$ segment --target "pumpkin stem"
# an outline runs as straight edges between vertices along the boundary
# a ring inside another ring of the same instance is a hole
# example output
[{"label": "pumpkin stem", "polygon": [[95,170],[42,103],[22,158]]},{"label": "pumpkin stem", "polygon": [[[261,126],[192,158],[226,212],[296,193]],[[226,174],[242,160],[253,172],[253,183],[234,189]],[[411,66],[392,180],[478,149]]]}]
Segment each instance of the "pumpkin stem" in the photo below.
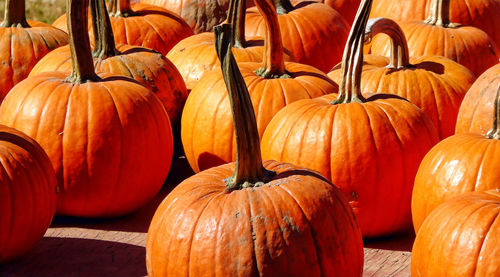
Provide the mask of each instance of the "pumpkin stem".
[{"label": "pumpkin stem", "polygon": [[244,48],[246,44],[245,31],[246,2],[245,0],[231,0],[229,6],[228,18],[227,23],[232,25],[233,34],[232,37],[232,47],[240,48]]},{"label": "pumpkin stem", "polygon": [[387,18],[376,18],[368,20],[367,25],[365,31],[365,40],[369,41],[379,33],[384,33],[390,37],[391,47],[390,62],[387,67],[400,69],[401,68],[407,67],[410,65],[409,60],[409,54],[407,42],[404,34],[402,30],[398,24],[392,20]]},{"label": "pumpkin stem", "polygon": [[283,14],[287,14],[296,9],[294,7],[289,0],[277,0],[275,1],[276,5],[276,8],[277,14],[281,15]]},{"label": "pumpkin stem", "polygon": [[499,85],[496,96],[494,106],[494,117],[493,126],[491,130],[486,134],[486,137],[492,139],[500,139],[500,85]]},{"label": "pumpkin stem", "polygon": [[278,18],[273,0],[255,0],[254,2],[265,21],[267,26],[265,42],[265,53],[263,59],[263,66],[255,72],[263,78],[287,78],[291,76],[286,73],[285,67],[283,47]]},{"label": "pumpkin stem", "polygon": [[66,80],[75,84],[80,83],[84,83],[90,81],[96,81],[100,79],[96,74],[94,68],[93,61],[88,33],[88,28],[86,23],[88,19],[88,12],[89,0],[67,0],[67,11],[69,38],[69,42],[73,66],[73,71],[70,76]]},{"label": "pumpkin stem", "polygon": [[424,21],[425,23],[441,27],[448,28],[452,28],[457,27],[457,24],[451,23],[449,17],[449,1],[451,0],[433,0],[431,1],[430,12],[429,17]]},{"label": "pumpkin stem", "polygon": [[237,149],[235,168],[233,176],[225,179],[227,191],[248,187],[255,187],[263,184],[274,175],[274,172],[266,170],[262,164],[259,135],[252,103],[244,80],[231,50],[231,24],[224,24],[214,27],[216,42],[216,49],[221,65],[223,76],[228,92],[230,100],[233,118]]},{"label": "pumpkin stem", "polygon": [[4,19],[0,26],[1,27],[18,27],[29,28],[30,26],[26,20],[25,11],[25,0],[9,0],[5,2],[5,8]]},{"label": "pumpkin stem", "polygon": [[109,5],[109,13],[111,16],[118,17],[125,17],[134,16],[135,14],[131,7],[130,0],[110,0]]},{"label": "pumpkin stem", "polygon": [[356,102],[360,103],[365,101],[365,99],[361,93],[361,78],[363,58],[363,49],[365,34],[364,30],[369,16],[372,4],[372,0],[362,0],[351,28],[347,42],[343,54],[341,71],[342,77],[339,88],[339,94],[337,98],[329,103],[333,104],[348,103]]},{"label": "pumpkin stem", "polygon": [[116,48],[113,31],[109,17],[104,0],[91,0],[91,8],[92,24],[94,36],[94,50],[92,54],[94,58],[103,59],[121,54]]}]

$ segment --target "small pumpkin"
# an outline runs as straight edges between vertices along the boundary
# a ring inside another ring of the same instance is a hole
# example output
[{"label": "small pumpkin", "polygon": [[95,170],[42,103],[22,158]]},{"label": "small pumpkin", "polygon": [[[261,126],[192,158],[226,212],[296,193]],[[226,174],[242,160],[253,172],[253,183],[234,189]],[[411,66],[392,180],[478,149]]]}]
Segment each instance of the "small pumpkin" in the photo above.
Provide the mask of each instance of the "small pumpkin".
[{"label": "small pumpkin", "polygon": [[[386,60],[385,64],[378,64],[377,55],[366,55],[368,64],[364,65],[362,69],[362,91],[373,93],[386,93],[398,95],[408,100],[423,110],[437,128],[441,140],[454,134],[457,115],[462,101],[467,91],[475,80],[475,75],[463,66],[449,59],[438,56],[410,56],[405,35],[397,23],[392,20],[384,18],[369,19],[365,32],[366,37],[376,39],[383,33],[389,37],[390,50],[390,58]],[[327,75],[338,83],[342,78],[340,65]]]},{"label": "small pumpkin", "polygon": [[149,228],[146,245],[146,263],[149,276],[193,275],[200,276],[361,276],[363,268],[363,249],[361,235],[353,214],[340,191],[316,173],[293,165],[261,160],[259,142],[259,135],[250,97],[231,51],[230,38],[230,25],[226,24],[215,28],[218,53],[221,61],[224,78],[230,98],[234,126],[236,133],[238,153],[236,162],[209,169],[185,180],[168,195],[156,211]]},{"label": "small pumpkin", "polygon": [[411,192],[418,166],[427,151],[438,142],[438,134],[430,119],[418,107],[397,96],[380,94],[371,96],[365,91],[366,99],[361,93],[364,32],[370,9],[372,0],[363,0],[352,28],[344,53],[342,65],[342,76],[338,95],[331,95],[294,102],[278,112],[268,125],[262,138],[262,148],[263,158],[295,164],[317,171],[341,189],[347,197],[351,206],[355,212],[364,237],[385,236],[411,227],[411,215],[410,210]]},{"label": "small pumpkin", "polygon": [[[326,73],[342,59],[342,49],[347,39],[350,25],[338,12],[322,3],[312,2],[304,3],[295,7],[291,4],[289,0],[276,0],[275,5],[278,15],[278,19],[284,47],[290,51],[296,62],[313,66]],[[264,16],[260,14],[256,7],[247,10],[245,31],[247,36],[264,36],[266,33],[266,26]]]},{"label": "small pumpkin", "polygon": [[0,125],[0,159],[1,165],[0,180],[0,264],[5,263],[21,256],[31,249],[42,238],[50,224],[56,208],[56,201],[57,183],[55,174],[49,159],[41,147],[32,139],[23,133],[14,129]]},{"label": "small pumpkin", "polygon": [[6,0],[5,3],[5,12],[4,19],[0,26],[0,102],[13,86],[26,78],[36,63],[48,53],[53,50],[68,43],[68,36],[65,32],[46,24],[39,22],[26,20],[25,11],[25,0]]},{"label": "small pumpkin", "polygon": [[73,73],[50,72],[27,78],[12,89],[0,107],[0,123],[20,130],[36,140],[47,153],[55,170],[60,189],[57,205],[57,214],[85,217],[108,217],[122,215],[133,211],[153,198],[160,189],[169,171],[172,155],[172,132],[167,114],[160,100],[146,88],[129,78],[106,75],[97,76],[94,70],[87,28],[87,15],[89,0],[69,0],[67,12],[69,20],[68,25],[73,63]]},{"label": "small pumpkin", "polygon": [[[255,3],[264,16],[269,31],[266,35],[263,63],[240,63],[239,67],[246,83],[256,112],[258,129],[260,137],[269,122],[276,113],[285,106],[300,99],[311,98],[337,92],[337,86],[324,73],[310,66],[296,63],[285,63],[283,49],[276,11],[272,0],[256,0]],[[234,137],[234,130],[230,120],[231,115],[229,101],[221,69],[206,73],[193,89],[187,99],[181,119],[181,137],[186,157],[193,170],[197,172],[236,160],[236,143]]]},{"label": "small pumpkin", "polygon": [[425,220],[416,237],[413,247],[411,259],[411,275],[420,277],[443,276],[466,277],[489,276],[500,276],[500,190],[496,189],[482,192],[470,192],[447,201],[435,209]]}]

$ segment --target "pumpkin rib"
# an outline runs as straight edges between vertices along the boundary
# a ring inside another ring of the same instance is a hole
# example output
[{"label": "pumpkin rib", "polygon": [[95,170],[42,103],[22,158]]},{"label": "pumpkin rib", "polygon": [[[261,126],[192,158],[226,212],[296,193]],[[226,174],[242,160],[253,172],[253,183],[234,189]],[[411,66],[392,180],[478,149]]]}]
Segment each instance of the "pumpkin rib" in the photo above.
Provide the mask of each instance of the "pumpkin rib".
[{"label": "pumpkin rib", "polygon": [[[262,271],[259,267],[259,263],[256,254],[258,251],[256,241],[255,239],[252,239],[253,250],[252,253],[253,263],[254,261],[253,266],[259,274],[261,277],[262,275]],[[248,218],[251,219],[254,218],[252,214],[253,211],[251,198],[248,190],[244,190],[247,199],[246,204],[247,204]],[[250,220],[250,225],[249,223],[250,229],[250,235],[251,233],[253,237],[257,235],[255,232],[254,221]]]},{"label": "pumpkin rib", "polygon": [[[495,216],[493,217],[487,225],[485,225],[485,233],[484,233],[480,236],[481,240],[480,247],[478,248],[477,255],[475,260],[479,260],[476,262],[474,266],[474,270],[473,270],[475,274],[474,276],[479,276],[477,273],[478,268],[478,264],[480,261],[479,257],[480,257],[488,235],[492,229],[491,227],[492,227],[497,220],[499,220],[500,222],[500,212]],[[490,208],[487,206],[499,206],[491,202],[491,204],[490,205],[486,205],[482,207],[483,209],[488,208]]]}]

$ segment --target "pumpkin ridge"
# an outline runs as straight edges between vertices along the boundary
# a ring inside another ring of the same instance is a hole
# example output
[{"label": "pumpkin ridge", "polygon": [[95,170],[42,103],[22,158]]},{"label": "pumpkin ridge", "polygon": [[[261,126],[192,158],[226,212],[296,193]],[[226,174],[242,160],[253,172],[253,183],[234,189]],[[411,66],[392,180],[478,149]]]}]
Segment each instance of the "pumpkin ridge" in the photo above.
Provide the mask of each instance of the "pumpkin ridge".
[{"label": "pumpkin ridge", "polygon": [[[482,236],[478,236],[482,239],[481,244],[481,245],[478,249],[477,255],[475,259],[473,259],[477,261],[474,264],[474,268],[473,273],[474,271],[474,276],[480,276],[477,272],[478,268],[478,264],[481,260],[480,259],[482,252],[483,248],[487,238],[489,238],[488,235],[492,229],[492,227],[497,220],[500,221],[500,211],[485,227],[485,231],[486,231]],[[499,206],[497,204],[493,203],[491,204],[497,206]]]},{"label": "pumpkin ridge", "polygon": [[[254,222],[255,221],[250,220],[250,225],[249,223],[250,228],[250,232],[252,236],[252,246],[253,244],[252,258],[254,262],[252,267],[254,268],[256,272],[258,272],[261,277],[262,275],[262,271],[259,267],[259,261],[257,258],[256,254],[258,251],[256,242],[256,238],[257,234],[255,233]],[[248,217],[249,219],[254,218],[253,215],[252,198],[250,197],[249,190],[245,189],[239,190],[240,191],[244,191],[247,198],[247,207]]]}]

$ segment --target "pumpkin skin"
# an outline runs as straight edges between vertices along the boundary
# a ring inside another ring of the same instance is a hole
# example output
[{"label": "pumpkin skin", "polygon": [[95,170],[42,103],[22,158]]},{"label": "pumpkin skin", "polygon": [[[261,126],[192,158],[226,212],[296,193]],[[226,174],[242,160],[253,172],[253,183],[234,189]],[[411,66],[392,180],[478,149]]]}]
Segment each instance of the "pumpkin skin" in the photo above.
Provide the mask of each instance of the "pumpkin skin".
[{"label": "pumpkin skin", "polygon": [[483,191],[491,189],[500,188],[500,173],[497,169],[500,162],[500,141],[496,139],[491,139],[487,138],[483,135],[473,134],[457,134],[442,141],[431,149],[423,159],[416,176],[412,199],[412,214],[415,231],[417,232],[427,216],[440,204],[455,196],[474,191]]},{"label": "pumpkin skin", "polygon": [[431,276],[454,276],[458,277],[489,276],[500,276],[500,248],[498,247],[500,239],[500,190],[490,190],[483,192],[475,192],[456,197],[437,207],[424,222],[418,233],[413,246],[411,265],[411,275],[420,277]]},{"label": "pumpkin skin", "polygon": [[49,52],[61,46],[68,44],[68,36],[65,32],[43,23],[34,21],[28,21],[30,28],[20,27],[0,27],[0,77],[0,102],[13,86],[26,78],[35,64]]},{"label": "pumpkin skin", "polygon": [[[310,3],[306,5],[300,5],[294,10],[286,14],[278,14],[279,26],[280,26],[284,48],[288,49],[296,62],[313,66],[326,73],[341,60],[343,47],[347,40],[349,32],[349,23],[336,11],[322,3]],[[245,33],[248,37],[257,36],[265,37],[266,32],[266,26],[263,18],[255,7],[247,9]]]},{"label": "pumpkin skin", "polygon": [[172,133],[168,117],[159,99],[142,86],[125,77],[107,76],[103,75],[101,82],[89,82],[75,85],[64,80],[68,74],[60,72],[50,72],[31,77],[20,83],[9,93],[0,107],[0,123],[21,130],[36,140],[44,149],[50,158],[56,173],[61,191],[58,198],[57,209],[58,214],[86,217],[110,217],[129,213],[152,199],[161,187],[169,171],[173,149],[172,144]]},{"label": "pumpkin skin", "polygon": [[493,124],[494,103],[497,90],[500,83],[500,64],[497,64],[486,71],[473,83],[463,100],[458,114],[456,128],[456,133],[466,133],[485,134],[490,129]]},{"label": "pumpkin skin", "polygon": [[41,147],[32,139],[17,130],[4,126],[0,126],[0,159],[1,163],[0,182],[0,234],[0,263],[5,263],[22,255],[31,249],[43,236],[50,224],[55,213],[57,184],[55,174],[49,159]]},{"label": "pumpkin skin", "polygon": [[[313,1],[324,3],[331,7],[337,11],[345,18],[348,23],[351,23],[356,15],[357,9],[361,1],[362,0],[315,0]],[[291,2],[295,5],[297,5],[302,2],[312,1],[310,0],[296,0]]]},{"label": "pumpkin skin", "polygon": [[[476,27],[484,31],[494,40],[497,45],[500,43],[500,30],[496,27],[500,25],[500,1],[482,0],[451,0],[449,5],[450,19],[453,22]],[[429,12],[432,0],[397,0],[391,1],[379,0],[375,0],[370,15],[371,18],[382,17],[387,17],[399,21],[418,21],[426,19]]]},{"label": "pumpkin skin", "polygon": [[227,192],[224,179],[231,176],[234,170],[233,163],[209,169],[187,179],[177,186],[160,205],[153,218],[148,232],[146,248],[146,262],[149,276],[191,275],[200,276],[362,276],[363,256],[361,236],[353,215],[348,206],[345,199],[338,190],[315,173],[295,166],[271,161],[264,161],[264,168],[278,172],[273,179],[258,187],[248,188]]}]

